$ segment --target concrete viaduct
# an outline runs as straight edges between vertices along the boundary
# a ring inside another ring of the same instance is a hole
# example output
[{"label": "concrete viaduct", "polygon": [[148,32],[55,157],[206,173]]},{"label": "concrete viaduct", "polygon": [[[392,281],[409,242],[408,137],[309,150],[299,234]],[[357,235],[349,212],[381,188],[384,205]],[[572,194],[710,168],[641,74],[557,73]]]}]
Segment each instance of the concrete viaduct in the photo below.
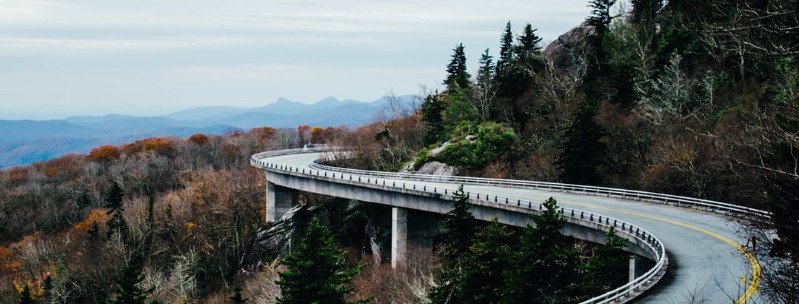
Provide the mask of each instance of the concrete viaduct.
[{"label": "concrete viaduct", "polygon": [[729,217],[768,217],[766,212],[722,203],[646,192],[552,183],[463,177],[451,177],[356,170],[326,166],[316,163],[316,159],[334,157],[332,152],[293,150],[267,151],[252,156],[250,164],[264,170],[266,175],[266,221],[276,221],[297,203],[300,191],[351,199],[390,206],[392,211],[391,262],[393,267],[404,260],[407,246],[408,226],[408,210],[445,214],[452,208],[452,193],[462,184],[473,206],[471,210],[476,218],[486,221],[496,217],[500,223],[522,227],[535,224],[528,215],[542,211],[542,202],[550,196],[557,199],[563,215],[568,221],[564,234],[595,243],[603,243],[607,229],[614,225],[620,236],[630,241],[627,251],[650,260],[650,269],[640,269],[640,260],[630,259],[630,283],[583,303],[622,303],[632,301],[647,303],[744,303],[756,300],[760,276],[760,265],[740,244],[744,242],[735,232],[736,227]]}]

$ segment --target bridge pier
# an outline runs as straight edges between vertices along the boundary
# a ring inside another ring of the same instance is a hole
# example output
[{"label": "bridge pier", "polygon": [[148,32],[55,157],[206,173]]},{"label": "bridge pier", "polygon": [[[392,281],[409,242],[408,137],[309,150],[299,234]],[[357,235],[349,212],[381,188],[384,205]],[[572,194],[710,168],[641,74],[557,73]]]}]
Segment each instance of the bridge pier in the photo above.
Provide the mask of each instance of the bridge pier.
[{"label": "bridge pier", "polygon": [[654,266],[655,262],[650,259],[642,257],[635,254],[631,254],[629,262],[629,281],[632,281],[637,278],[641,276]]},{"label": "bridge pier", "polygon": [[270,182],[267,182],[266,189],[266,222],[275,222],[280,219],[290,209],[298,204],[299,198],[299,191],[292,189],[280,186]]},{"label": "bridge pier", "polygon": [[392,210],[392,216],[391,247],[391,264],[392,268],[396,268],[401,265],[403,265],[406,259],[408,232],[408,227],[407,210],[403,208],[393,207]]}]

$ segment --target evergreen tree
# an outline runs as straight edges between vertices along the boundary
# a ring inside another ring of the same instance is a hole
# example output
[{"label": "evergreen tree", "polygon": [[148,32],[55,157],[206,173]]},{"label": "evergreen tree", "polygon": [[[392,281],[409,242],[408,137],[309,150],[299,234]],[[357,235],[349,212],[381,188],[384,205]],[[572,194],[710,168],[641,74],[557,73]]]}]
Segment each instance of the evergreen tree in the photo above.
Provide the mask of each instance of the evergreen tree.
[{"label": "evergreen tree", "polygon": [[663,5],[663,0],[631,0],[632,8],[631,21],[639,26],[652,27],[656,24],[656,18],[658,10],[660,10]]},{"label": "evergreen tree", "polygon": [[465,89],[455,82],[450,88],[446,97],[446,108],[444,118],[444,129],[451,134],[457,126],[464,122],[474,123],[478,118],[478,111],[475,107],[469,100],[469,96]]},{"label": "evergreen tree", "polygon": [[353,276],[361,270],[364,265],[348,269],[345,263],[344,251],[337,247],[333,234],[320,224],[315,217],[310,223],[307,231],[301,240],[300,246],[295,253],[287,258],[284,263],[287,267],[286,271],[280,272],[277,283],[281,289],[281,296],[277,299],[277,303],[282,304],[295,303],[299,304],[312,303],[347,303],[344,298],[345,294],[351,291],[351,287],[348,286]]},{"label": "evergreen tree", "polygon": [[123,199],[124,193],[118,183],[114,182],[110,191],[106,199],[106,206],[104,207],[111,209],[106,212],[110,217],[107,222],[108,228],[109,228],[105,237],[109,240],[112,235],[116,233],[119,238],[123,241],[127,241],[128,232],[126,223],[122,215],[123,210]]},{"label": "evergreen tree", "polygon": [[31,294],[29,285],[26,284],[23,288],[23,289],[19,296],[19,300],[18,303],[21,304],[34,304],[35,302]]},{"label": "evergreen tree", "polygon": [[233,304],[243,304],[247,303],[247,299],[244,299],[241,294],[242,289],[238,286],[234,288],[234,293],[230,298],[230,303]]},{"label": "evergreen tree", "polygon": [[611,226],[606,233],[606,244],[599,245],[589,263],[585,267],[585,273],[580,277],[584,279],[581,285],[582,294],[594,296],[625,284],[628,278],[628,274],[629,254],[624,251],[628,243],[626,239],[622,238],[616,234],[615,227]]},{"label": "evergreen tree", "polygon": [[43,285],[42,288],[43,293],[40,295],[42,299],[48,299],[51,297],[54,285],[53,284],[53,280],[52,276],[48,274],[49,275],[46,275],[43,281]]},{"label": "evergreen tree", "polygon": [[561,171],[560,178],[562,182],[567,183],[586,185],[601,185],[602,178],[601,173],[605,163],[606,145],[601,141],[605,134],[604,128],[595,121],[596,106],[584,97],[582,101],[572,114],[571,124],[563,135],[561,146],[561,152],[557,159],[556,164]]},{"label": "evergreen tree", "polygon": [[464,278],[468,276],[467,272],[472,271],[467,265],[465,255],[469,252],[472,239],[478,229],[477,221],[469,211],[470,207],[468,195],[464,192],[462,184],[453,194],[454,201],[452,210],[447,215],[443,223],[444,233],[442,238],[444,243],[443,249],[439,254],[445,263],[438,274],[438,285],[431,288],[429,295],[432,303],[462,303],[457,299],[461,299]]},{"label": "evergreen tree", "polygon": [[481,56],[479,61],[480,67],[478,71],[477,80],[477,85],[481,91],[487,91],[491,86],[495,73],[496,67],[493,62],[493,57],[490,55],[488,47]]},{"label": "evergreen tree", "polygon": [[588,77],[591,78],[598,76],[602,73],[606,73],[607,67],[608,56],[604,48],[604,44],[605,36],[609,34],[610,24],[613,18],[610,11],[611,7],[615,4],[615,0],[590,0],[589,7],[592,7],[591,15],[587,20],[587,24],[594,27],[595,33],[589,37],[591,43],[595,54],[595,61],[590,63],[588,67]]},{"label": "evergreen tree", "polygon": [[525,27],[521,36],[518,37],[518,44],[514,48],[514,52],[519,61],[523,64],[529,62],[528,58],[532,55],[539,54],[541,49],[540,44],[542,38],[538,37],[535,33],[538,29],[533,29],[531,24],[527,23]]},{"label": "evergreen tree", "polygon": [[543,204],[543,210],[541,214],[533,217],[535,227],[527,226],[522,234],[519,249],[514,251],[514,269],[513,277],[506,289],[515,291],[508,298],[510,303],[518,302],[541,303],[554,303],[575,302],[573,297],[576,295],[579,263],[579,255],[572,247],[571,240],[560,232],[566,224],[566,219],[561,215],[556,199],[549,197]]},{"label": "evergreen tree", "polygon": [[510,22],[508,22],[501,38],[500,53],[496,66],[496,77],[497,95],[503,97],[513,96],[520,91],[519,81],[520,75],[517,65],[517,59],[513,43],[513,36]]},{"label": "evergreen tree", "polygon": [[591,16],[587,20],[589,25],[593,26],[597,31],[596,35],[603,36],[609,30],[611,21],[615,17],[612,16],[610,11],[611,7],[615,4],[616,0],[589,0],[589,6],[592,10],[591,11]]},{"label": "evergreen tree", "polygon": [[141,263],[134,259],[126,264],[121,277],[118,278],[113,289],[116,294],[116,298],[109,303],[116,304],[141,304],[145,303],[147,297],[154,289],[154,287],[146,290],[138,286],[143,280]]},{"label": "evergreen tree", "polygon": [[457,296],[459,303],[496,303],[507,298],[510,289],[506,288],[509,284],[512,272],[519,265],[515,265],[511,259],[513,252],[517,250],[514,233],[501,224],[494,218],[491,223],[477,232],[474,237],[468,253],[465,258],[464,265],[465,270],[461,281],[462,287],[455,289],[460,292]]},{"label": "evergreen tree", "polygon": [[513,60],[513,35],[510,21],[508,21],[506,25],[505,29],[501,37],[500,52],[499,58],[497,62],[496,69],[496,75],[502,75],[505,69]]},{"label": "evergreen tree", "polygon": [[469,210],[471,207],[468,194],[464,193],[463,185],[460,185],[458,189],[453,193],[454,204],[453,202],[453,209],[448,212],[443,222],[444,233],[443,237],[444,245],[443,253],[445,259],[450,260],[456,259],[462,256],[469,251],[471,240],[479,228],[479,224]]},{"label": "evergreen tree", "polygon": [[[718,22],[716,15],[722,11],[712,8],[713,1],[707,0],[670,0],[661,13],[663,21],[658,22],[660,26],[655,44],[656,67],[661,67],[667,65],[674,54],[686,56],[685,66],[690,68],[697,64],[703,64],[703,60],[712,59],[708,55],[711,51],[711,46],[707,45],[707,33],[714,30],[707,29],[706,25]],[[731,13],[737,11],[732,7],[727,11]],[[714,43],[721,43],[720,40]],[[738,41],[736,45],[742,42]]]},{"label": "evergreen tree", "polygon": [[443,84],[447,86],[450,91],[455,84],[464,89],[468,89],[470,86],[470,75],[467,71],[466,62],[466,58],[463,44],[461,43],[454,48],[451,62],[447,65],[447,76]]},{"label": "evergreen tree", "polygon": [[445,108],[445,104],[439,98],[438,92],[427,96],[421,108],[423,121],[427,127],[425,138],[425,143],[429,145],[442,140],[444,129],[444,118],[442,114]]}]

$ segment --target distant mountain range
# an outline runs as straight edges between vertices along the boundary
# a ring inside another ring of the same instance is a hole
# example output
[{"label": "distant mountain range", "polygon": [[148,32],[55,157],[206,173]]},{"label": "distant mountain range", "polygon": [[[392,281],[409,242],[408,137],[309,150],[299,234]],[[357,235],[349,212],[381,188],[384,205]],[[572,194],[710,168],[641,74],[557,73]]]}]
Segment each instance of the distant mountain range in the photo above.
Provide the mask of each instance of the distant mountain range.
[{"label": "distant mountain range", "polygon": [[[382,110],[388,99],[384,97],[371,102],[361,102],[353,100],[339,100],[333,97],[329,97],[312,104],[307,104],[280,98],[275,102],[261,107],[249,108],[218,106],[195,108],[155,117],[143,117],[119,115],[70,117],[63,120],[36,121],[32,120],[0,120],[0,169],[47,160],[71,153],[88,153],[92,148],[106,144],[117,145],[134,141],[143,138],[165,136],[187,137],[195,133],[220,134],[233,129],[248,130],[255,127],[269,126],[275,128],[293,128],[305,124],[312,126],[335,127],[343,125],[355,127],[374,121]],[[406,95],[396,97],[403,106],[409,108],[417,100],[415,96]]]}]

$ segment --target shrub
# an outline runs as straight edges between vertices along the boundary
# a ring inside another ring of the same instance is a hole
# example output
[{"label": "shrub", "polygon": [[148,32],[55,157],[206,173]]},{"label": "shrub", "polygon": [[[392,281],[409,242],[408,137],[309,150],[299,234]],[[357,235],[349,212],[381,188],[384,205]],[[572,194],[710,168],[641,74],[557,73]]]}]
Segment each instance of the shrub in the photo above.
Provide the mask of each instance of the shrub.
[{"label": "shrub", "polygon": [[423,149],[419,151],[413,161],[413,169],[414,171],[418,171],[420,167],[430,160],[431,156],[430,152],[427,148],[423,148]]},{"label": "shrub", "polygon": [[483,168],[489,163],[497,160],[509,152],[511,148],[517,139],[515,134],[512,129],[502,124],[487,122],[477,126],[477,134],[474,141],[468,140],[463,140],[444,149],[440,157],[443,162],[448,164],[462,166],[474,170]]}]

